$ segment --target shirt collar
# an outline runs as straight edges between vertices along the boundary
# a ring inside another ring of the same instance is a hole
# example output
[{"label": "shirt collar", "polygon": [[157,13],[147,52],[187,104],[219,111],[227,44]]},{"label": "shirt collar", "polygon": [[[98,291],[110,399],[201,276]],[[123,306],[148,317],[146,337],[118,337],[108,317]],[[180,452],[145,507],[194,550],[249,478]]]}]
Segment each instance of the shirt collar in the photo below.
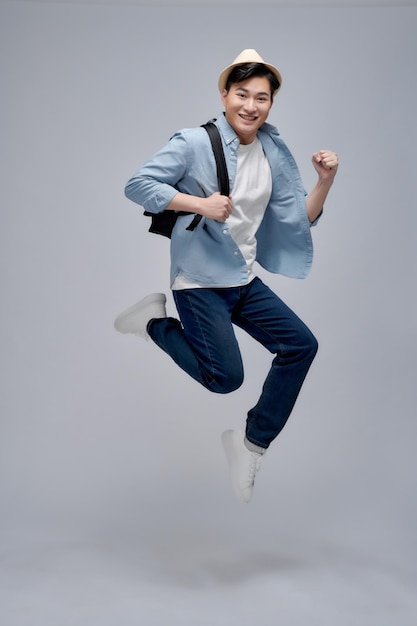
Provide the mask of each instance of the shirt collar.
[{"label": "shirt collar", "polygon": [[225,142],[227,146],[228,145],[234,142],[239,143],[239,139],[237,135],[233,129],[227,121],[224,112],[217,118],[216,122],[223,136]]}]

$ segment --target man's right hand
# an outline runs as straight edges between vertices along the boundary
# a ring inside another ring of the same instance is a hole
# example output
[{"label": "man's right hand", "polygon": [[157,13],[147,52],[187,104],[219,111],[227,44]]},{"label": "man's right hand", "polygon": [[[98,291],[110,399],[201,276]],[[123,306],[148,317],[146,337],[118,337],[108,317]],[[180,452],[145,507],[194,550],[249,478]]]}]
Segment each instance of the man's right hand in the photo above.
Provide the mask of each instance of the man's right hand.
[{"label": "man's right hand", "polygon": [[226,196],[219,193],[221,192],[216,192],[206,198],[201,198],[200,201],[199,213],[208,218],[221,222],[225,222],[231,213],[233,209],[231,196]]}]

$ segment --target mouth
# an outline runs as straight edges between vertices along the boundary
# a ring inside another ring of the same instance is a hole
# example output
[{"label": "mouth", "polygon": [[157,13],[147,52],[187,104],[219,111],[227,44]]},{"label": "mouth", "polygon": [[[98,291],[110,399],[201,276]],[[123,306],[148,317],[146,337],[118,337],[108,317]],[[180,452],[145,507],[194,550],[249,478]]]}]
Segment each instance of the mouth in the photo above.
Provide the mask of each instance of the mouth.
[{"label": "mouth", "polygon": [[257,116],[251,116],[247,115],[239,114],[240,118],[245,121],[253,122],[257,120]]}]

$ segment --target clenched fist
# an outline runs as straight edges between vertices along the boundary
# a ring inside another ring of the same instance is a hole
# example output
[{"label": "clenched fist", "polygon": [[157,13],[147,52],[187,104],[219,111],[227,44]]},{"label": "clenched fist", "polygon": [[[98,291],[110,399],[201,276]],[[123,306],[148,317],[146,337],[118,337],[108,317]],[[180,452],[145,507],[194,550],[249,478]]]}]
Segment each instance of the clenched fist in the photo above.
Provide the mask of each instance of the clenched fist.
[{"label": "clenched fist", "polygon": [[220,222],[225,222],[232,212],[232,203],[231,196],[227,196],[223,195],[218,192],[217,192],[206,198],[202,199],[201,204],[202,208],[201,213],[205,216]]},{"label": "clenched fist", "polygon": [[322,180],[332,180],[336,173],[339,163],[338,155],[334,151],[326,150],[321,150],[312,155],[312,162],[314,167]]}]

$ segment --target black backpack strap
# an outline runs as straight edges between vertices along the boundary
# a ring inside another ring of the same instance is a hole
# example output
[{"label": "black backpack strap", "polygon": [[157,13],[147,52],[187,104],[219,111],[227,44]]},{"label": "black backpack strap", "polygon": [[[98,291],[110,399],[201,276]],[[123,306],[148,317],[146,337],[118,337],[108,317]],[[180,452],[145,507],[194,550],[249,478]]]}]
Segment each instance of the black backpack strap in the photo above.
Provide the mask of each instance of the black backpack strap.
[{"label": "black backpack strap", "polygon": [[202,126],[208,133],[212,146],[216,161],[218,184],[219,182],[219,190],[222,195],[229,196],[230,192],[228,172],[220,134],[218,129],[214,122],[210,121]]},{"label": "black backpack strap", "polygon": [[[217,175],[220,194],[228,196],[230,192],[229,179],[227,170],[227,166],[222,145],[220,134],[217,127],[212,120],[201,126],[207,131],[211,142],[214,155],[216,161]],[[196,214],[186,230],[190,231],[194,230],[203,217],[199,214]]]}]

